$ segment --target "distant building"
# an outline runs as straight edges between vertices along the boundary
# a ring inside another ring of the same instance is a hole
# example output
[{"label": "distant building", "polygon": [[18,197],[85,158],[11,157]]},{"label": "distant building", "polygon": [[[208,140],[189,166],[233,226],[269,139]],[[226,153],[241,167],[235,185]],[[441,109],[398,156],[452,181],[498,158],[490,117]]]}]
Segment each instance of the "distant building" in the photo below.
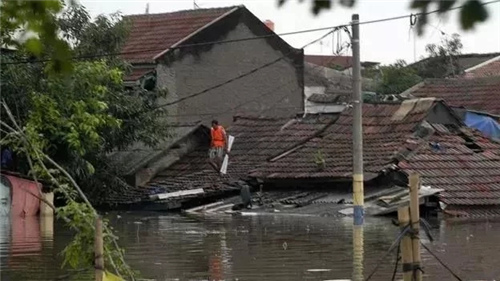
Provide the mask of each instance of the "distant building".
[{"label": "distant building", "polygon": [[444,100],[461,118],[468,126],[475,128],[481,131],[486,135],[495,138],[500,138],[500,76],[490,76],[492,77],[470,78],[462,78],[427,79],[411,88],[401,94],[402,98],[415,98],[434,97]]},{"label": "distant building", "polygon": [[[497,191],[500,174],[500,144],[487,138],[476,130],[468,128],[443,101],[430,98],[407,100],[402,103],[380,104],[364,104],[362,109],[364,138],[364,163],[365,195],[399,186],[406,187],[408,182],[408,174],[416,172],[421,176],[422,188],[434,188],[443,190],[439,195],[440,209],[453,216],[500,216],[500,195]],[[296,188],[305,191],[319,190],[315,197],[304,199],[302,206],[309,204],[317,209],[319,204],[329,204],[329,208],[335,208],[339,199],[352,200],[352,109],[346,109],[341,114],[337,121],[316,137],[282,152],[250,172],[250,176],[257,178],[267,191],[272,187],[278,190]],[[336,192],[337,196],[330,195],[326,192]],[[408,194],[406,189],[402,194]]]},{"label": "distant building", "polygon": [[[325,67],[339,71],[345,74],[352,75],[353,57],[351,56],[324,55],[305,55],[304,58],[305,62]],[[365,62],[361,62],[361,69],[366,69],[375,68],[379,66],[380,62],[371,62],[367,61]]]},{"label": "distant building", "polygon": [[[472,53],[470,54],[464,54],[453,56],[452,60],[447,67],[442,67],[442,73],[433,73],[435,74],[439,74],[438,76],[426,77],[422,78],[443,78],[453,76],[460,76],[464,74],[467,70],[478,66],[488,61],[500,56],[500,53],[488,53],[480,54]],[[440,58],[429,57],[408,65],[408,66],[418,70],[425,67],[425,65],[434,62],[432,61]]]},{"label": "distant building", "polygon": [[[328,113],[340,113],[351,102],[352,94],[352,88],[353,82],[352,75],[327,67],[311,63],[304,61],[304,99],[305,114]],[[371,91],[375,88],[375,84],[372,79],[362,78],[362,90],[367,91]]]},{"label": "distant building", "polygon": [[468,78],[490,77],[493,76],[500,76],[500,55],[489,60],[469,68],[464,71],[463,77]]}]

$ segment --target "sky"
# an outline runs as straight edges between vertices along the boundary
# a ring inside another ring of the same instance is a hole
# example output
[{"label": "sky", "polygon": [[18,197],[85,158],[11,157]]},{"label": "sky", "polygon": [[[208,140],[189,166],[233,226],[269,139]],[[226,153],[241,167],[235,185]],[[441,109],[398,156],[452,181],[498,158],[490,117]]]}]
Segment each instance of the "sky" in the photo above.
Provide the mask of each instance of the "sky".
[{"label": "sky", "polygon": [[[489,19],[484,23],[477,25],[473,31],[462,31],[458,22],[459,11],[451,11],[443,17],[435,15],[430,16],[424,35],[420,36],[416,35],[415,28],[411,28],[409,18],[360,26],[361,60],[380,62],[384,64],[394,63],[397,59],[404,59],[408,64],[425,57],[425,45],[432,43],[438,43],[445,37],[455,33],[460,34],[464,47],[462,53],[481,53],[500,52],[500,1],[486,6],[489,12]],[[261,20],[272,20],[275,25],[275,32],[279,34],[302,30],[334,26],[349,23],[353,13],[358,13],[361,22],[411,14],[419,11],[409,9],[410,0],[358,0],[354,8],[346,8],[336,5],[330,10],[321,12],[317,17],[311,11],[312,0],[299,1],[295,0],[289,0],[284,6],[278,7],[277,0],[235,0],[231,1],[223,0],[196,0],[196,4],[201,8],[208,8],[240,5],[244,5]],[[194,7],[192,0],[100,0],[80,0],[80,3],[86,7],[92,16],[113,13],[118,11],[125,15],[144,13],[149,2],[149,13],[159,13],[190,9]],[[340,38],[336,35],[327,37],[321,41],[305,49],[305,54],[331,55],[337,51],[338,42],[348,42],[348,36],[343,33]],[[326,33],[325,30],[311,33],[282,36],[290,45],[299,48]],[[340,53],[346,55],[351,55],[350,50],[345,50]]]}]

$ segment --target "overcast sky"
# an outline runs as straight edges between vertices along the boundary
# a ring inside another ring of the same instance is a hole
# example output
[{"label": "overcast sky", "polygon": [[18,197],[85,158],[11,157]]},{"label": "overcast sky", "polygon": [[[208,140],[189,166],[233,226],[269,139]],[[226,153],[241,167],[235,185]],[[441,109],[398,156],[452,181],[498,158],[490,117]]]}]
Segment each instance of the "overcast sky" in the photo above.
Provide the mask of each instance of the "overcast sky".
[{"label": "overcast sky", "polygon": [[[426,44],[439,42],[443,36],[441,32],[450,35],[454,33],[460,33],[464,47],[463,53],[477,53],[500,52],[500,3],[495,3],[487,6],[490,16],[487,22],[478,26],[472,31],[461,31],[458,22],[459,11],[452,11],[446,17],[441,19],[436,16],[431,16],[429,25],[424,35],[420,37],[416,36],[415,42],[409,19],[398,20],[361,26],[361,56],[363,61],[378,61],[386,64],[391,63],[399,59],[403,59],[410,63],[414,61],[415,55],[417,60],[424,56]],[[365,21],[409,14],[416,11],[409,9],[410,0],[394,0],[390,1],[366,0],[357,0],[357,4],[353,9],[342,8],[338,5],[329,11],[325,11],[316,17],[310,12],[311,0],[306,0],[301,3],[297,0],[290,0],[282,7],[277,7],[277,0],[236,0],[232,1],[196,0],[197,5],[203,8],[230,6],[243,4],[261,20],[271,19],[275,24],[275,32],[279,34],[293,31],[338,25],[348,23],[353,13],[358,13],[361,21]],[[126,15],[144,13],[148,2],[150,13],[168,12],[189,9],[193,9],[193,1],[189,0],[146,0],[142,1],[134,0],[79,0],[94,16],[101,14],[107,14],[119,11]],[[330,55],[336,48],[336,37],[329,36],[320,43],[313,44],[305,50],[305,54],[319,54]],[[299,48],[325,33],[325,31],[287,36],[282,37],[293,46]],[[348,37],[344,35],[340,40],[347,41]],[[347,55],[352,54],[348,51]]]}]

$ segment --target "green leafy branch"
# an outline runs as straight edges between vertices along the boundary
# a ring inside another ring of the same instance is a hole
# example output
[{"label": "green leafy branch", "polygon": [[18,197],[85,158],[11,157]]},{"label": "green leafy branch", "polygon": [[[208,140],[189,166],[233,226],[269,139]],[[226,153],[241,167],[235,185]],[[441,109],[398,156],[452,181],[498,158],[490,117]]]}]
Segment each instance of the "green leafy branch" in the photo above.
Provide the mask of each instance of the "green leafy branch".
[{"label": "green leafy branch", "polygon": [[[63,219],[71,229],[76,230],[76,234],[73,240],[63,251],[64,259],[63,266],[68,265],[74,269],[91,266],[94,260],[93,243],[95,228],[95,221],[99,216],[79,186],[68,172],[43,152],[37,138],[32,139],[17,123],[8,106],[2,100],[2,107],[10,120],[11,125],[1,119],[0,124],[0,131],[4,136],[1,140],[1,144],[13,147],[19,155],[25,155],[31,169],[31,175],[36,182],[43,180],[51,183],[54,187],[54,191],[63,195],[66,201],[66,206],[56,208],[53,204],[42,199],[46,203],[53,209],[58,217]],[[126,276],[135,281],[135,274],[124,260],[124,252],[117,242],[117,237],[113,232],[107,220],[103,220],[105,262],[109,264],[116,274],[121,277]]]}]

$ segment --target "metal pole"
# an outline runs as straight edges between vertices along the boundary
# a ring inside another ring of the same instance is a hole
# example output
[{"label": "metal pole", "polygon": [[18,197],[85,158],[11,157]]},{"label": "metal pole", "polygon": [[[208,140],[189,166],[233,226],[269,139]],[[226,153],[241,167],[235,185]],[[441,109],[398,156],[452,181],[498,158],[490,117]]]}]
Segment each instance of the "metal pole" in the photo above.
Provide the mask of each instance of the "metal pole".
[{"label": "metal pole", "polygon": [[353,190],[354,212],[354,225],[362,225],[364,220],[364,212],[363,208],[364,204],[363,169],[363,146],[362,123],[362,106],[361,81],[360,51],[359,30],[359,15],[355,13],[352,17],[352,39],[353,61],[353,132]]},{"label": "metal pole", "polygon": [[352,17],[352,39],[353,61],[353,95],[352,99],[353,103],[353,196],[354,206],[353,241],[353,281],[360,281],[364,280],[363,268],[364,258],[364,236],[363,224],[364,218],[364,212],[363,207],[364,203],[363,184],[363,163],[362,130],[362,106],[361,83],[360,55],[359,32],[359,15],[355,14]]}]

